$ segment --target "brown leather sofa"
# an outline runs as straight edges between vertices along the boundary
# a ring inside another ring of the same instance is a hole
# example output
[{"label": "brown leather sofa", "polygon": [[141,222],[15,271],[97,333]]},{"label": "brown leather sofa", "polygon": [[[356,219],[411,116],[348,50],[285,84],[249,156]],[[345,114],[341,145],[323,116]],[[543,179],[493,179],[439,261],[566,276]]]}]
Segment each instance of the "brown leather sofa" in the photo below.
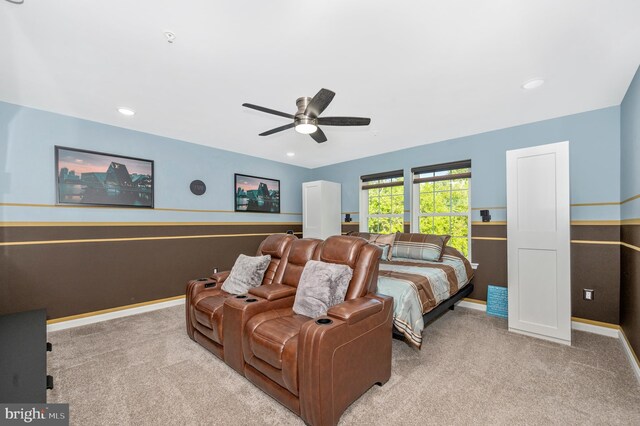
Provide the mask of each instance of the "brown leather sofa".
[{"label": "brown leather sofa", "polygon": [[[319,245],[314,255],[314,260],[349,265],[354,271],[344,302],[329,309],[325,317],[311,318],[293,313],[292,305],[257,313],[247,320],[242,338],[245,377],[312,425],[334,425],[348,406],[375,384],[381,385],[387,382],[391,373],[392,298],[376,295],[380,249],[361,238],[345,236],[332,236]],[[229,307],[238,302],[230,299],[225,305],[225,316]],[[285,269],[283,279],[287,280],[290,263]],[[296,280],[287,282],[292,286],[297,286]]]},{"label": "brown leather sofa", "polygon": [[[249,291],[247,295],[233,296],[217,289],[229,273],[218,274],[204,281],[191,281],[187,288],[187,331],[193,339],[225,361],[230,366],[302,418],[306,423],[319,426],[336,424],[346,408],[374,384],[382,385],[389,380],[391,372],[391,339],[393,298],[376,295],[380,249],[361,238],[346,236],[333,236],[324,241],[308,239],[295,239],[279,251],[271,249],[272,258],[279,254],[280,262],[275,268],[271,281]],[[309,259],[348,265],[354,270],[344,302],[329,309],[326,316],[313,318],[295,314],[292,309],[299,280],[305,265]],[[217,287],[212,290],[203,288],[207,284],[215,283]],[[258,251],[264,253],[264,246],[269,237]]]},{"label": "brown leather sofa", "polygon": [[[204,278],[188,282],[186,292],[186,324],[188,336],[220,358],[224,359],[223,305],[225,300],[234,296],[221,289],[222,284],[229,275],[229,271],[214,274],[209,278]],[[271,261],[264,276],[262,283],[264,285],[280,281],[284,272],[291,244],[297,237],[286,234],[275,234],[267,237],[260,245],[257,251],[257,255],[271,255]]]}]

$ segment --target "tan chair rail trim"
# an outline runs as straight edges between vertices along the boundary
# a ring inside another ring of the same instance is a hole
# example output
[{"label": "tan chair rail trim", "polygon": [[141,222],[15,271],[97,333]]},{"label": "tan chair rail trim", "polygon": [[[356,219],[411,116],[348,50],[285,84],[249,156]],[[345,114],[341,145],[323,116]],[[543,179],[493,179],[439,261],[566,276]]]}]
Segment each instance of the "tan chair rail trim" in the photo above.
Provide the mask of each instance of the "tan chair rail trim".
[{"label": "tan chair rail trim", "polygon": [[[52,208],[72,208],[95,209],[135,210],[147,210],[183,212],[219,213],[244,213],[242,212],[238,212],[231,210],[220,210],[198,209],[191,209],[169,208],[156,207],[152,209],[139,208],[133,207],[94,206],[84,205],[45,204],[30,203],[0,203],[0,206],[7,207],[29,207]],[[302,212],[282,212],[274,214],[287,215],[302,215]]]},{"label": "tan chair rail trim", "polygon": [[[117,242],[138,241],[174,240],[187,239],[229,238],[236,237],[268,236],[274,233],[247,233],[245,234],[222,234],[200,235],[172,236],[148,237],[116,238],[86,239],[64,240],[29,241],[5,242],[0,242],[0,247],[6,246],[46,245],[55,244],[68,244],[91,243]],[[303,234],[300,232],[296,232],[293,234]]]},{"label": "tan chair rail trim", "polygon": [[623,203],[621,202],[596,202],[594,203],[578,203],[570,204],[571,207],[577,207],[592,206],[596,206],[615,205],[620,205]]},{"label": "tan chair rail trim", "polygon": [[233,226],[239,225],[248,226],[275,225],[302,225],[302,222],[0,222],[0,227],[62,227],[66,226],[81,227],[108,226],[124,226],[128,227],[133,226],[212,226],[216,225]]},{"label": "tan chair rail trim", "polygon": [[470,239],[475,240],[481,240],[498,241],[505,241],[508,239],[505,237],[473,237]]},{"label": "tan chair rail trim", "polygon": [[[570,225],[581,226],[608,226],[631,225],[636,225],[640,224],[640,219],[628,219],[624,220],[575,220],[571,221]],[[508,223],[505,221],[496,221],[488,222],[476,221],[472,221],[472,225],[505,225]]]},{"label": "tan chair rail trim", "polygon": [[[569,205],[572,207],[595,206],[617,205],[621,205],[634,200],[640,198],[640,194],[633,196],[621,201],[604,202],[584,203],[575,203]],[[502,209],[507,209],[503,206],[498,206],[496,207],[475,207],[471,210],[481,210]]]},{"label": "tan chair rail trim", "polygon": [[571,243],[580,244],[589,244],[610,245],[618,245],[623,244],[619,241],[608,241],[588,240],[571,240]]},{"label": "tan chair rail trim", "polygon": [[630,244],[629,244],[625,242],[621,242],[619,243],[623,246],[640,252],[640,247]]},{"label": "tan chair rail trim", "polygon": [[[583,244],[606,245],[617,245],[624,246],[637,251],[640,251],[640,247],[624,242],[618,241],[607,241],[585,240],[572,240],[569,242],[576,244]],[[475,240],[502,241],[507,241],[507,237],[473,237],[470,239]]]},{"label": "tan chair rail trim", "polygon": [[573,220],[575,221],[571,221],[571,225],[580,226],[619,226],[622,222],[618,220]]},{"label": "tan chair rail trim", "polygon": [[47,320],[47,324],[53,324],[61,322],[79,319],[118,311],[150,305],[171,301],[176,300],[183,299],[186,297],[183,295],[154,300],[133,304],[111,308],[74,315]]},{"label": "tan chair rail trim", "polygon": [[632,201],[636,199],[640,198],[640,194],[633,196],[626,199],[621,202],[620,204],[624,204],[624,203]]}]

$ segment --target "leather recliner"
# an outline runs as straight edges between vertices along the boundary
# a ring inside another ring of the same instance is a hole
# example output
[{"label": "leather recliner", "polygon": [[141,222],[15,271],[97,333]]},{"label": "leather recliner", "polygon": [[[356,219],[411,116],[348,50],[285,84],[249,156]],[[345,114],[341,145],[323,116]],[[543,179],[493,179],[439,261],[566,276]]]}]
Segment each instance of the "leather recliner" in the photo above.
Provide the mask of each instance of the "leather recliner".
[{"label": "leather recliner", "polygon": [[[293,299],[290,305],[257,313],[247,318],[242,335],[242,349],[244,357],[244,374],[253,383],[312,425],[334,425],[348,406],[375,384],[382,385],[389,380],[391,371],[392,297],[376,295],[380,249],[360,237],[332,236],[319,245],[314,254],[314,260],[347,265],[354,269],[344,302],[329,309],[325,317],[311,318],[292,312]],[[293,267],[290,261],[284,271],[283,280],[292,286],[297,286],[300,274],[296,272],[290,282],[289,269]],[[229,300],[225,305],[225,317],[233,304],[239,304],[237,300]]]},{"label": "leather recliner", "polygon": [[[220,358],[224,360],[224,335],[223,331],[224,301],[234,296],[221,289],[223,283],[229,275],[229,271],[225,271],[214,274],[209,278],[189,281],[186,290],[186,326],[189,337]],[[298,238],[289,234],[275,234],[267,237],[260,245],[257,251],[257,255],[271,255],[271,261],[262,281],[262,285],[268,285],[275,281],[280,281],[284,272],[292,242]]]},{"label": "leather recliner", "polygon": [[243,351],[243,343],[246,323],[254,316],[264,312],[293,306],[298,283],[301,275],[307,262],[312,259],[321,240],[313,239],[297,239],[292,242],[282,273],[278,274],[277,280],[270,284],[261,286],[250,290],[247,297],[239,296],[227,298],[224,304],[224,313],[223,334],[225,338],[225,346],[224,361],[242,375],[245,375],[245,365]]}]

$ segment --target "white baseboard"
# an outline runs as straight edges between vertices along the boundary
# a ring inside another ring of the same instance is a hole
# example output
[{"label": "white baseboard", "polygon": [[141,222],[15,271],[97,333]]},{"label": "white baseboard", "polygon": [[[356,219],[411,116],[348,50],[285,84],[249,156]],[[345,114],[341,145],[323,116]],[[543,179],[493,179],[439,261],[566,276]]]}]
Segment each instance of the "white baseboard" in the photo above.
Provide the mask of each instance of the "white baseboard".
[{"label": "white baseboard", "polygon": [[572,321],[572,329],[575,330],[582,331],[614,338],[619,338],[619,329],[600,326],[576,321]]},{"label": "white baseboard", "polygon": [[172,300],[149,304],[115,311],[106,313],[83,317],[55,323],[47,325],[47,332],[57,331],[100,322],[109,320],[138,314],[166,308],[183,304],[185,303],[185,298],[180,298],[178,299]]},{"label": "white baseboard", "polygon": [[[601,335],[610,337],[619,338],[619,330],[616,328],[612,328],[606,327],[574,321],[572,321],[572,329]],[[461,307],[482,311],[486,313],[486,305],[481,303],[474,302],[469,300],[462,300],[455,304]]]},{"label": "white baseboard", "polygon": [[621,328],[619,331],[619,338],[633,370],[639,382],[640,382],[640,364],[632,348],[631,347],[629,342]]},{"label": "white baseboard", "polygon": [[456,305],[464,308],[467,308],[481,311],[486,312],[486,306],[485,304],[477,303],[465,300],[462,300],[458,302],[457,301]]}]

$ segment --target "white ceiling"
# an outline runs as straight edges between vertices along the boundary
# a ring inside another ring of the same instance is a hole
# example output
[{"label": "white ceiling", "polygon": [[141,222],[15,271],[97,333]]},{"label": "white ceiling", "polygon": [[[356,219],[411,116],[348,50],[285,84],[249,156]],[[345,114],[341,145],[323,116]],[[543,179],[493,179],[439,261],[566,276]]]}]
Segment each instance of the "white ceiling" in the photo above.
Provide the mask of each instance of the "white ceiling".
[{"label": "white ceiling", "polygon": [[[461,136],[619,104],[640,62],[640,0],[569,0],[469,0],[451,1],[291,0],[253,1],[169,0],[24,0],[23,5],[0,0],[0,100],[311,168]],[[371,126],[359,128],[322,127],[329,140],[322,145],[292,130],[261,138],[257,133],[286,124],[288,120],[240,107],[244,101],[294,114],[296,97],[314,95],[322,86],[338,93],[324,116],[346,115],[372,117]],[[543,87],[526,93],[520,85],[534,76],[547,80]],[[137,115],[127,118],[116,112],[118,105],[136,109]],[[177,38],[172,45],[165,40],[164,30],[174,31]],[[289,150],[297,154],[292,159],[284,156]]]}]

